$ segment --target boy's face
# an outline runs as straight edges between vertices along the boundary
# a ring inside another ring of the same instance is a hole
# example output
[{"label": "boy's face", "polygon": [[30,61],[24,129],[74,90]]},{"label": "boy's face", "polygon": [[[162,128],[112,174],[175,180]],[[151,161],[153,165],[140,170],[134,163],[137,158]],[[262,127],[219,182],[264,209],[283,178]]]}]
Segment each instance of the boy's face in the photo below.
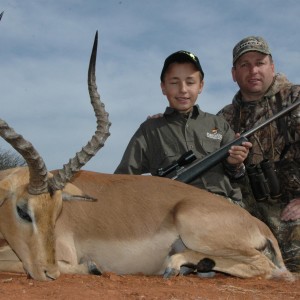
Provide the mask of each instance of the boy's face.
[{"label": "boy's face", "polygon": [[200,72],[196,68],[192,63],[187,62],[185,63],[172,63],[168,68],[164,76],[164,80],[161,84],[162,93],[166,96],[169,102],[169,106],[177,110],[182,113],[185,113],[191,111],[196,101],[198,96],[201,92],[203,88],[204,82],[201,78]]}]

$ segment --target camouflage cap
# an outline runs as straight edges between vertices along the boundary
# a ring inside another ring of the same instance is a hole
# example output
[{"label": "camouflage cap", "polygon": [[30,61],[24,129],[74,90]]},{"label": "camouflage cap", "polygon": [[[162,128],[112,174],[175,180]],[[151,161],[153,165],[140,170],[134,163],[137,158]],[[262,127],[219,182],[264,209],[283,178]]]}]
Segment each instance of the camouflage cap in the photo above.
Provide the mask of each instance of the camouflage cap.
[{"label": "camouflage cap", "polygon": [[238,43],[237,43],[233,49],[233,64],[236,62],[239,57],[248,52],[253,51],[259,52],[267,55],[271,55],[271,52],[269,47],[267,43],[262,37],[256,36],[250,36],[243,39]]},{"label": "camouflage cap", "polygon": [[168,56],[165,60],[163,67],[160,78],[162,82],[163,80],[164,75],[168,68],[170,64],[175,62],[179,63],[190,62],[194,64],[198,71],[200,71],[203,80],[204,76],[204,73],[200,64],[198,57],[192,53],[188,51],[182,50],[180,50]]}]

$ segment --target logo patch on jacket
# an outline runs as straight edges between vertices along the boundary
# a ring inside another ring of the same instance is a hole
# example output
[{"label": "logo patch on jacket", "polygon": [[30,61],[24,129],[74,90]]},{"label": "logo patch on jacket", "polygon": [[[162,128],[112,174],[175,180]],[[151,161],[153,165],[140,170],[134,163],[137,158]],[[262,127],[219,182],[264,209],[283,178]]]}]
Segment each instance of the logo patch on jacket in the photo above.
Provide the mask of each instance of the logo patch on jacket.
[{"label": "logo patch on jacket", "polygon": [[207,132],[206,136],[211,139],[222,140],[222,136],[223,137],[221,133],[218,133],[218,128],[214,128],[210,131],[212,132]]}]

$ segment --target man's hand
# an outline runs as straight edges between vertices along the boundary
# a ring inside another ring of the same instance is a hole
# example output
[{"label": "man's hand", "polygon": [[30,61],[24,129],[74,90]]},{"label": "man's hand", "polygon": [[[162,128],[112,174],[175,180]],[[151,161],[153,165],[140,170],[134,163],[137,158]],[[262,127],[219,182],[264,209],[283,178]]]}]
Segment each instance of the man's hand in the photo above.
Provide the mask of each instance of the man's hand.
[{"label": "man's hand", "polygon": [[146,118],[149,119],[153,119],[163,117],[163,114],[162,113],[159,113],[155,114],[150,116],[150,115]]},{"label": "man's hand", "polygon": [[300,198],[296,198],[292,200],[291,200],[289,204],[285,207],[281,215],[281,220],[284,221],[294,221],[300,218]]}]

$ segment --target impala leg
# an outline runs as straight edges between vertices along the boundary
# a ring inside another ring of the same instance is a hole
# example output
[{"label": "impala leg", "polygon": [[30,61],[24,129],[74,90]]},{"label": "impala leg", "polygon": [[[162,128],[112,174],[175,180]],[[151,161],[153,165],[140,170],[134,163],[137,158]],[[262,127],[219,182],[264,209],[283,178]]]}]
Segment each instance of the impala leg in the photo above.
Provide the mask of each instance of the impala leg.
[{"label": "impala leg", "polygon": [[21,273],[25,273],[25,271],[23,267],[23,264],[19,259],[14,252],[6,242],[4,246],[0,247],[0,272],[6,272]]},{"label": "impala leg", "polygon": [[102,274],[100,270],[99,270],[97,266],[93,261],[84,259],[78,264],[71,264],[65,261],[58,261],[58,266],[61,273],[68,274],[85,274],[100,275]]},{"label": "impala leg", "polygon": [[21,273],[26,273],[23,267],[23,265],[21,261],[0,261],[0,272],[4,272]]},{"label": "impala leg", "polygon": [[[169,259],[164,277],[168,278],[180,274],[180,267],[184,265],[194,266],[195,270],[202,272],[204,266],[204,272],[207,272],[212,270],[226,273],[243,278],[249,278],[255,276],[264,276],[267,278],[271,278],[278,275],[274,273],[281,273],[284,275],[286,270],[279,270],[268,258],[260,252],[256,250],[253,250],[254,255],[245,257],[241,254],[231,255],[231,257],[206,255],[192,250],[186,250],[186,251],[172,255]],[[208,262],[208,266],[204,265]],[[291,278],[285,278],[289,280]],[[275,271],[277,268],[278,272]],[[211,270],[209,269],[211,265]]]},{"label": "impala leg", "polygon": [[58,266],[61,273],[68,274],[85,274],[100,275],[102,274],[100,270],[97,266],[95,262],[91,260],[88,256],[78,257],[73,237],[68,235],[61,235],[57,237],[56,244],[56,258],[58,262]]}]

